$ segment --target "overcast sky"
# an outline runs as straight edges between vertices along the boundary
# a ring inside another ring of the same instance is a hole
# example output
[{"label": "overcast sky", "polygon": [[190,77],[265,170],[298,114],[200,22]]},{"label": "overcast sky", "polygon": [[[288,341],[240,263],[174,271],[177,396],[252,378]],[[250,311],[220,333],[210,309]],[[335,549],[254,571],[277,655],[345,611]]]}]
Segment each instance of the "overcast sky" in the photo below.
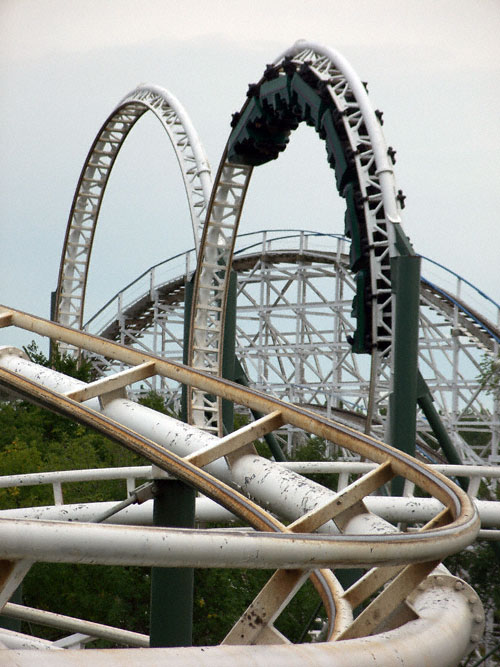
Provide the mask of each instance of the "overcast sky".
[{"label": "overcast sky", "polygon": [[[397,150],[396,179],[407,196],[403,224],[416,249],[467,278],[500,302],[500,111],[500,2],[496,0],[252,0],[173,1],[163,0],[0,0],[0,55],[1,99],[0,206],[2,222],[2,272],[0,303],[48,317],[50,293],[55,287],[68,213],[81,167],[98,129],[120,99],[142,81],[168,87],[186,107],[215,170],[228,135],[231,114],[243,104],[248,83],[258,80],[266,64],[301,37],[338,49],[368,84],[373,106],[383,110],[385,139]],[[113,172],[103,206],[91,265],[87,317],[103,302],[149,265],[192,246],[190,225],[180,179],[170,146],[155,118],[144,118],[130,135]],[[240,231],[285,227],[342,233],[343,211],[321,143],[310,128],[300,128],[282,158],[255,171]],[[3,332],[0,343],[9,342]]]}]

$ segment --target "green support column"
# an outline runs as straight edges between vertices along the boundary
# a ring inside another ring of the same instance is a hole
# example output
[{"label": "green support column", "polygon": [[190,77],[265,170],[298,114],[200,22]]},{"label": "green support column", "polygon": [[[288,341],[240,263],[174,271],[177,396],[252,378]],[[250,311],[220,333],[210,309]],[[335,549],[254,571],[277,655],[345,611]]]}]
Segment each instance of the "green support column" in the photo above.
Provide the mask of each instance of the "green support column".
[{"label": "green support column", "polygon": [[[192,279],[185,284],[184,305],[184,319],[183,342],[183,363],[188,364],[188,351],[190,331],[190,324],[192,305],[192,300],[195,275],[193,274]],[[181,409],[181,418],[183,422],[187,423],[188,419],[187,408],[187,387],[182,384]]]},{"label": "green support column", "polygon": [[[192,646],[193,593],[194,568],[165,568],[153,567],[151,571],[150,634],[150,647]],[[178,480],[156,480],[153,519],[153,526],[194,528],[195,508],[195,490]]]},{"label": "green support column", "polygon": [[[406,255],[391,258],[391,271],[393,290],[395,294],[394,343],[393,391],[390,397],[390,445],[413,456],[415,452],[418,360],[418,325],[420,286],[420,257],[413,255]],[[391,490],[393,495],[402,495],[404,483],[403,478],[397,477],[392,481]]]},{"label": "green support column", "polygon": [[[150,647],[183,646],[190,646],[192,641],[193,586],[194,573],[193,568],[151,568],[150,632]],[[156,489],[153,512],[153,522],[154,526],[175,527],[194,527],[195,499],[195,491],[185,484],[177,480],[155,480]],[[189,338],[189,328],[194,278],[185,284],[184,347],[183,361],[187,364],[187,354]],[[182,386],[181,419],[187,422],[187,388]]]},{"label": "green support column", "polygon": [[[462,465],[462,461],[442,421],[434,405],[432,396],[425,381],[419,372],[418,374],[417,395],[418,404],[426,418],[448,462],[453,465]],[[463,478],[459,478],[459,482],[463,489],[467,491],[467,484]]]},{"label": "green support column", "polygon": [[[222,358],[222,377],[229,380],[234,381],[235,375],[235,348],[236,326],[237,277],[235,271],[231,270],[229,279],[228,292],[226,311],[226,318],[224,324],[224,332]],[[226,399],[222,399],[222,416],[224,433],[231,433],[234,429],[234,405],[232,401]]]}]

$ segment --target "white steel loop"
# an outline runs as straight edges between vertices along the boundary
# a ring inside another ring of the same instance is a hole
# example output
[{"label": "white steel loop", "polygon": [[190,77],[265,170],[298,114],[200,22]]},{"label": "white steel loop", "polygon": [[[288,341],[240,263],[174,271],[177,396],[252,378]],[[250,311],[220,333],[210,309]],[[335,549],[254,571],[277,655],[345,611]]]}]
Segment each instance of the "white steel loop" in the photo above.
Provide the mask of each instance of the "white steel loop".
[{"label": "white steel loop", "polygon": [[[337,80],[329,84],[341,90],[342,85],[339,77],[337,82],[338,72],[342,75],[353,94],[365,125],[376,166],[376,173],[380,181],[380,188],[387,219],[394,224],[401,223],[400,206],[397,197],[397,189],[394,176],[393,163],[388,153],[388,149],[379,119],[375,113],[369,99],[365,85],[361,80],[348,61],[337,51],[314,42],[310,42],[306,40],[298,40],[295,44],[280,55],[275,62],[280,63],[288,56],[303,62],[311,60],[312,67],[327,77],[333,76]],[[394,233],[389,229],[392,243],[394,243]],[[397,255],[395,247],[392,252]],[[330,91],[337,95],[338,91]],[[351,106],[346,102],[346,108]],[[345,95],[345,90],[340,94]]]},{"label": "white steel loop", "polygon": [[105,122],[96,137],[83,166],[71,208],[61,259],[54,315],[54,320],[76,329],[82,328],[86,287],[93,241],[102,201],[111,171],[120,150],[128,134],[135,124],[146,112],[151,111],[159,120],[169,137],[181,170],[190,210],[195,247],[198,248],[207,203],[211,192],[212,182],[210,166],[199,138],[185,110],[177,99],[168,91],[160,87],[151,85],[140,85],[120,102]]},{"label": "white steel loop", "polygon": [[[274,61],[280,77],[290,62],[294,68],[305,66],[328,93],[335,107],[349,146],[350,159],[355,166],[354,198],[363,216],[363,239],[369,259],[369,308],[371,312],[370,332],[373,363],[377,363],[380,349],[389,358],[392,339],[392,287],[390,271],[390,258],[400,252],[398,245],[404,237],[396,232],[394,226],[400,223],[401,195],[397,193],[392,166],[392,157],[383,137],[379,119],[370,104],[364,85],[347,62],[335,52],[312,43],[300,41]],[[253,167],[243,164],[234,164],[234,157],[228,153],[231,145],[228,141],[215,182],[199,254],[198,267],[194,289],[188,361],[193,367],[222,376],[222,346],[229,273],[239,221]],[[190,422],[211,432],[223,433],[218,418],[218,404],[213,398],[193,391],[187,406]],[[248,101],[239,116],[243,118],[248,108]],[[412,252],[408,244],[404,251]]]}]

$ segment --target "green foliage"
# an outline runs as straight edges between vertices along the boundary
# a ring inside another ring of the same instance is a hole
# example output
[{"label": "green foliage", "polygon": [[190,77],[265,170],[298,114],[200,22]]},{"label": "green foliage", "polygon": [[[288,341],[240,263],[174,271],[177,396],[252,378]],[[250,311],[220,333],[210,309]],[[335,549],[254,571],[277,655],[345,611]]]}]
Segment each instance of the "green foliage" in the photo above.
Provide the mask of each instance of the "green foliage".
[{"label": "green foliage", "polygon": [[[330,443],[322,438],[318,437],[310,437],[304,444],[296,446],[290,459],[294,461],[328,461],[335,460],[335,457],[329,455],[329,449]],[[338,474],[311,474],[305,476],[313,481],[333,490],[336,490],[338,485]]]},{"label": "green foliage", "polygon": [[[273,573],[269,570],[232,570],[210,569],[210,570],[195,570],[195,585],[193,627],[194,645],[213,645],[221,642],[238,619],[260,591]],[[308,580],[275,623],[276,628],[293,642],[298,642],[306,628],[313,613],[318,607],[319,597]],[[307,634],[302,641],[308,639]]]},{"label": "green foliage", "polygon": [[[444,562],[447,568],[455,575],[463,579],[472,586],[481,600],[486,616],[492,618],[495,625],[500,624],[500,545],[481,541],[474,543],[463,551],[448,558]],[[469,664],[468,660],[465,664]]]},{"label": "green foliage", "polygon": [[[67,419],[47,412],[24,402],[0,404],[0,422],[3,426],[0,430],[0,475],[7,475],[49,471],[110,467],[145,464],[144,459],[90,430]],[[76,502],[108,500],[123,496],[125,490],[123,482],[82,482],[69,485],[65,493],[65,502]],[[0,506],[5,509],[14,507],[47,505],[52,503],[52,491],[50,486],[18,487],[0,490]]]},{"label": "green foliage", "polygon": [[159,412],[170,416],[174,416],[166,407],[164,398],[160,394],[156,392],[151,390],[146,394],[140,397],[138,401],[140,404]]},{"label": "green foliage", "polygon": [[194,590],[193,635],[195,645],[208,645],[220,643],[268,579],[271,573],[266,571],[246,570],[203,569],[195,571]]},{"label": "green foliage", "polygon": [[[48,471],[125,466],[146,464],[145,460],[97,433],[60,416],[42,410],[24,401],[0,403],[0,475],[6,475]],[[149,571],[144,568],[119,568],[37,563],[31,570],[23,582],[24,603],[32,606],[122,627],[133,627],[140,632],[148,633]],[[125,486],[122,481],[73,483],[63,487],[64,503],[91,502],[116,500],[125,497]],[[49,360],[34,342],[24,349],[32,361],[86,381],[94,379],[90,362],[83,360],[78,361],[54,348]],[[53,503],[52,487],[48,485],[0,489],[0,505],[1,509],[49,505]],[[25,630],[46,638],[56,639],[63,634],[53,629],[37,626]]]},{"label": "green foliage", "polygon": [[[33,566],[23,584],[23,602],[28,605],[100,623],[132,630],[145,634],[149,634],[149,607],[150,573],[149,568],[100,566],[71,564],[58,564],[38,563]],[[28,631],[50,640],[56,640],[65,634],[54,628],[35,626]],[[110,647],[112,643],[101,640],[93,643],[94,647]]]},{"label": "green foliage", "polygon": [[89,382],[95,379],[95,373],[91,361],[81,356],[76,357],[66,353],[61,353],[57,344],[53,342],[49,357],[42,352],[34,340],[29,345],[22,348],[30,360],[37,364],[51,368],[64,374],[86,382]]},{"label": "green foliage", "polygon": [[500,355],[495,358],[485,354],[480,363],[480,374],[477,379],[480,381],[481,385],[485,390],[487,394],[490,394],[497,398],[500,398]]}]

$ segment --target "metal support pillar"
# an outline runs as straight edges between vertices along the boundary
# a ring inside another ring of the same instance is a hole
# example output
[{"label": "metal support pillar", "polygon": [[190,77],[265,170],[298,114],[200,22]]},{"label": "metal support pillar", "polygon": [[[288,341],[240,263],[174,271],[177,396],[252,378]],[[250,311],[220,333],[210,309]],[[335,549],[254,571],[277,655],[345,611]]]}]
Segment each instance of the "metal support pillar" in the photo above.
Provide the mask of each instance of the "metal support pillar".
[{"label": "metal support pillar", "polygon": [[[192,646],[193,587],[194,583],[194,568],[151,568],[150,632],[150,647]],[[153,514],[153,526],[176,527],[194,527],[195,507],[195,491],[184,483],[177,480],[156,479],[155,484]],[[186,363],[189,338],[189,328],[194,276],[191,281],[186,281],[185,288],[184,362]],[[187,422],[187,386],[182,386],[181,417],[183,421]]]},{"label": "metal support pillar", "polygon": [[[195,275],[194,273],[190,281],[186,279],[184,298],[184,318],[183,341],[183,363],[188,364],[188,353],[190,329],[190,324],[192,305],[192,300]],[[186,385],[182,385],[181,404],[181,420],[187,424],[187,401],[188,395]]]},{"label": "metal support pillar", "polygon": [[[413,255],[396,256],[391,259],[391,270],[393,290],[395,294],[395,316],[394,321],[395,333],[393,345],[394,346],[393,389],[390,399],[390,445],[411,455],[415,455],[418,354],[418,342],[420,282],[420,257]],[[403,495],[404,480],[397,476],[391,484],[392,495]]]},{"label": "metal support pillar", "polygon": [[[427,420],[448,462],[453,465],[462,465],[462,461],[442,421],[433,403],[433,399],[425,381],[418,371],[417,400],[418,404]],[[458,482],[466,492],[468,484],[464,479],[459,477]]]},{"label": "metal support pillar", "polygon": [[[235,354],[236,320],[237,276],[235,272],[231,271],[229,280],[226,319],[224,325],[224,335],[222,355],[222,377],[234,381],[235,371]],[[188,352],[192,303],[195,275],[185,284],[184,309],[183,363],[188,364]],[[234,405],[230,400],[222,399],[222,419],[225,434],[233,431],[234,421]],[[182,386],[181,419],[187,423],[187,388]]]},{"label": "metal support pillar", "polygon": [[[192,641],[193,592],[194,572],[193,568],[164,568],[152,567],[151,572],[150,635],[150,647],[192,646]],[[195,490],[178,480],[156,480],[153,519],[154,526],[184,527],[194,527],[195,507]]]},{"label": "metal support pillar", "polygon": [[[229,279],[227,300],[226,317],[224,324],[224,332],[222,358],[222,377],[230,380],[234,380],[235,374],[235,350],[236,328],[237,288],[237,276],[235,271],[231,270]],[[222,399],[222,417],[224,433],[231,433],[234,429],[234,406],[233,402],[226,399]]]}]

